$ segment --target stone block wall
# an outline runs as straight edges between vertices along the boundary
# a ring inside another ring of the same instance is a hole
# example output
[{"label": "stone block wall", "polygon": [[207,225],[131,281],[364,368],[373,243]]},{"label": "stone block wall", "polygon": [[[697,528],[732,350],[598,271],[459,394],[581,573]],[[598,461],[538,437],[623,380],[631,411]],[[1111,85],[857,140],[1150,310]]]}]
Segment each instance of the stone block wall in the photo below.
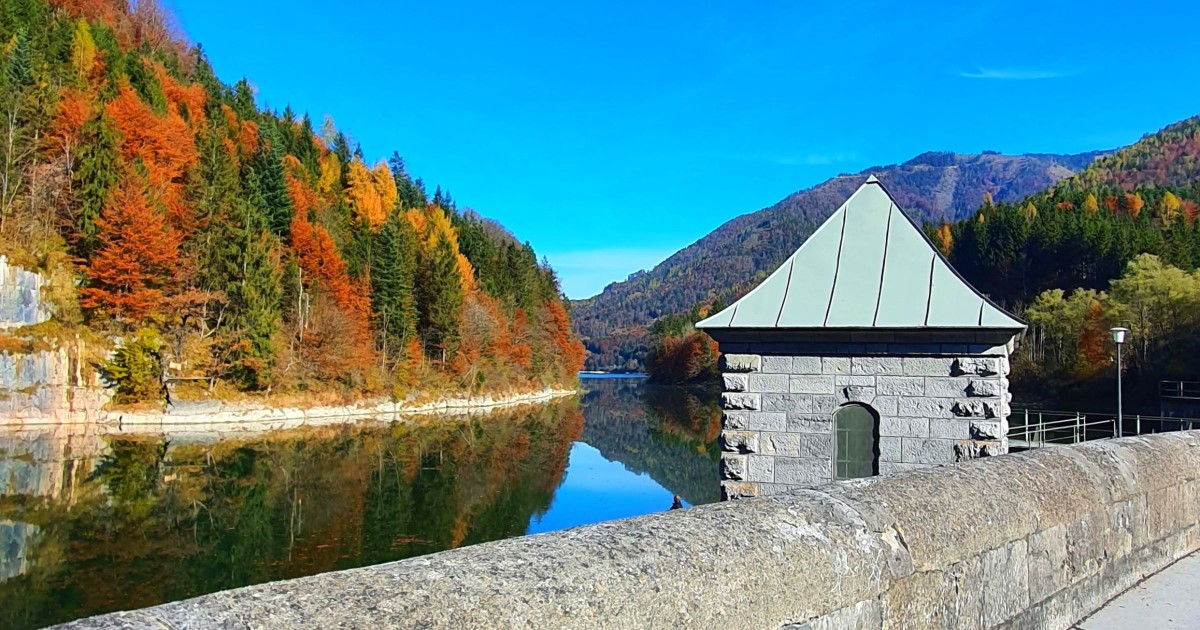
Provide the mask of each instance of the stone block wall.
[{"label": "stone block wall", "polygon": [[722,491],[725,498],[773,494],[828,482],[833,479],[834,413],[848,403],[861,403],[878,413],[879,473],[885,474],[1007,452],[1009,350],[1006,345],[917,343],[903,344],[848,344],[826,343],[721,343],[723,372]]}]

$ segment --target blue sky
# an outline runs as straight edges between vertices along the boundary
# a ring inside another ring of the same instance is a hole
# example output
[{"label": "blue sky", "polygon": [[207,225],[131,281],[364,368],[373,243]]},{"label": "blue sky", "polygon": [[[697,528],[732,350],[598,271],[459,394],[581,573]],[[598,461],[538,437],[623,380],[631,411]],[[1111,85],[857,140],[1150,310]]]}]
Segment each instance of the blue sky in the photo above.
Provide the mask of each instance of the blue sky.
[{"label": "blue sky", "polygon": [[190,38],[203,44],[220,77],[228,83],[245,76],[256,86],[261,103],[331,116],[375,160],[400,150],[412,172],[449,189],[458,203],[501,221],[556,266],[570,298],[586,297],[639,269],[652,266],[734,216],[755,210],[834,175],[908,159],[924,151],[1076,152],[1118,146],[1200,111],[1200,51],[1180,27],[1200,18],[1200,8],[1186,2],[802,2],[796,1],[578,2],[366,2],[165,0]]}]

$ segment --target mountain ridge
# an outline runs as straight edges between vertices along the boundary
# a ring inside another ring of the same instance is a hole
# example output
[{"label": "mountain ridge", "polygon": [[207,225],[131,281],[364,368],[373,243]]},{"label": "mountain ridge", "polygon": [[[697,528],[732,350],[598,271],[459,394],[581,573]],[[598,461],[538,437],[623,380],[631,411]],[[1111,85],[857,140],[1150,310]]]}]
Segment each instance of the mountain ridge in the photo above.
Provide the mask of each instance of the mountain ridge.
[{"label": "mountain ridge", "polygon": [[1076,174],[1104,152],[1096,151],[1074,154],[1035,154],[1007,155],[992,151],[975,154],[930,151],[898,164],[872,166],[856,173],[844,173],[787,196],[772,206],[734,217],[649,270],[633,273],[624,281],[609,284],[598,296],[572,302],[575,324],[588,350],[587,369],[608,370],[641,369],[646,329],[656,317],[686,310],[702,300],[724,297],[772,270],[789,254],[872,173],[885,184],[901,206],[917,221],[945,222],[968,217],[988,195],[998,201],[1016,201]]}]

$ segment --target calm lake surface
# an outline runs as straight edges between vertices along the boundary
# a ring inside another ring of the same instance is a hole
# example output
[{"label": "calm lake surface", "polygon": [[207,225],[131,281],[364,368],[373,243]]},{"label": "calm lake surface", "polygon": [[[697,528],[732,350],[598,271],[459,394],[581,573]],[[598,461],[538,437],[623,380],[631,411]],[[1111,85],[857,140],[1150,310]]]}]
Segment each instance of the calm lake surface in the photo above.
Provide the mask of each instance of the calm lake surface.
[{"label": "calm lake surface", "polygon": [[584,378],[581,397],[478,417],[432,418],[419,424],[373,422],[231,437],[212,434],[104,435],[95,427],[0,430],[0,628],[33,628],[110,611],[142,607],[251,584],[386,562],[471,544],[666,510],[676,494],[689,506],[719,500],[717,436],[721,417],[716,397],[678,389],[648,386],[642,378]]}]

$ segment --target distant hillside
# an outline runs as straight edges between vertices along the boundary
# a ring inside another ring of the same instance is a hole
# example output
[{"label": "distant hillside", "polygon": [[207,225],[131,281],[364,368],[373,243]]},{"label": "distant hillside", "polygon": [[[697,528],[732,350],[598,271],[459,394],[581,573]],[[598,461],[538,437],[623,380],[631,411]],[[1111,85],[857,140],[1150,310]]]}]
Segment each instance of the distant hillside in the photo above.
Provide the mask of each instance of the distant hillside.
[{"label": "distant hillside", "polygon": [[1079,188],[1095,188],[1109,186],[1130,190],[1139,187],[1170,187],[1185,188],[1196,186],[1200,181],[1200,116],[1195,116],[1170,125],[1155,133],[1146,135],[1136,143],[1096,160],[1076,176],[1064,181],[1063,185]]},{"label": "distant hillside", "polygon": [[689,309],[699,301],[730,293],[730,287],[743,286],[774,269],[871,173],[880,178],[903,207],[918,221],[952,221],[971,215],[989,192],[996,201],[1015,201],[1047,188],[1086,167],[1100,153],[1007,156],[991,152],[974,155],[930,152],[899,165],[875,166],[856,174],[845,174],[791,195],[771,207],[734,218],[649,271],[637,273],[625,281],[611,284],[599,295],[572,303],[576,326],[589,351],[587,370],[640,369],[645,350],[647,326],[657,317]]}]

